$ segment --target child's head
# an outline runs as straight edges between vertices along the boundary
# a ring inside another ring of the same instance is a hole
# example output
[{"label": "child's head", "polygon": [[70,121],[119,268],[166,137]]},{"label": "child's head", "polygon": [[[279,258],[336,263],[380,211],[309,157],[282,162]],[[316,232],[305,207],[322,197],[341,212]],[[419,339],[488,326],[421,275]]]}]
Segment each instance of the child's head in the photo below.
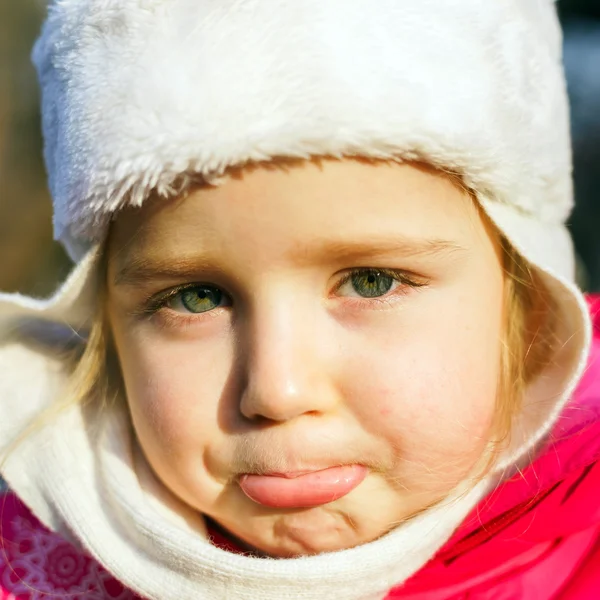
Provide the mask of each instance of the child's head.
[{"label": "child's head", "polygon": [[[353,548],[352,564],[385,564],[372,581],[401,581],[432,556],[480,498],[504,469],[525,459],[550,430],[584,366],[590,319],[573,281],[573,253],[564,223],[572,202],[566,97],[559,63],[560,42],[553,8],[538,0],[483,3],[478,0],[285,0],[279,3],[184,0],[65,0],[55,3],[34,56],[42,80],[47,162],[54,201],[56,234],[79,265],[61,293],[46,305],[7,297],[0,304],[0,333],[35,316],[79,330],[96,321],[74,374],[57,358],[32,349],[18,337],[0,350],[6,385],[38,403],[14,402],[15,426],[0,417],[0,439],[17,439],[29,417],[74,387],[75,397],[93,401],[73,405],[5,468],[29,500],[50,518],[60,514],[102,559],[109,546],[94,542],[99,526],[127,549],[118,559],[135,571],[144,555],[177,573],[183,556],[201,556],[184,575],[200,587],[214,575],[225,586],[246,565],[262,591],[283,581],[288,596],[310,581],[312,561],[269,561],[267,577],[255,558],[224,565],[210,544],[184,534],[191,513],[206,515],[251,547],[277,557]],[[140,478],[135,456],[138,445],[179,510],[171,510]],[[348,582],[348,553],[322,567],[331,581]],[[86,503],[63,500],[49,475],[61,466],[61,477]],[[366,544],[412,517],[411,524],[378,541],[376,561]],[[106,374],[119,401],[102,403]],[[38,377],[26,376],[16,367],[26,360]],[[28,452],[35,456],[24,472],[19,461]],[[44,475],[34,479],[30,464]]]},{"label": "child's head", "polygon": [[[499,234],[468,191],[453,178],[422,165],[352,160],[316,160],[260,164],[230,173],[218,187],[200,186],[176,202],[154,201],[121,214],[113,224],[106,251],[105,311],[137,437],[155,473],[176,495],[256,549],[279,556],[338,550],[371,541],[444,497],[466,477],[478,478],[508,433],[508,423],[520,400],[525,348],[531,341],[533,284],[522,262],[520,273]],[[311,493],[303,484],[255,475],[289,475],[341,466],[344,481]],[[520,326],[527,316],[531,327]]]}]

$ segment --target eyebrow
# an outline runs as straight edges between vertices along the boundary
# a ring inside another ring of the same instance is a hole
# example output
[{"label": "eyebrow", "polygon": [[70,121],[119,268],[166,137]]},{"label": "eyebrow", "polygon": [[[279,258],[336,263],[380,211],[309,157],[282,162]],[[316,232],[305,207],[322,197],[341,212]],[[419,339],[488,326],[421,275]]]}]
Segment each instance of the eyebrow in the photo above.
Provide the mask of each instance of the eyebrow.
[{"label": "eyebrow", "polygon": [[446,255],[465,252],[466,248],[454,242],[440,239],[415,239],[395,237],[391,239],[371,241],[329,241],[313,247],[299,247],[292,252],[291,256],[294,261],[300,263],[309,263],[315,261],[324,256],[333,261],[340,260],[355,260],[364,258],[397,255],[404,257],[440,258]]},{"label": "eyebrow", "polygon": [[199,274],[203,272],[205,278],[207,272],[215,272],[215,263],[200,256],[186,257],[179,257],[174,259],[164,258],[144,257],[140,256],[131,259],[118,269],[113,279],[113,283],[116,287],[135,286],[152,281],[168,281],[191,280],[197,279]]},{"label": "eyebrow", "polygon": [[[454,242],[436,239],[430,240],[418,240],[395,238],[391,240],[368,242],[328,241],[322,244],[299,247],[290,252],[289,257],[291,261],[300,266],[308,265],[326,257],[331,262],[362,260],[393,255],[405,258],[444,258],[456,253],[466,253],[466,248]],[[118,287],[139,285],[152,281],[193,281],[221,271],[213,261],[202,255],[195,255],[190,257],[167,258],[135,256],[118,269],[113,280],[114,285]]]}]

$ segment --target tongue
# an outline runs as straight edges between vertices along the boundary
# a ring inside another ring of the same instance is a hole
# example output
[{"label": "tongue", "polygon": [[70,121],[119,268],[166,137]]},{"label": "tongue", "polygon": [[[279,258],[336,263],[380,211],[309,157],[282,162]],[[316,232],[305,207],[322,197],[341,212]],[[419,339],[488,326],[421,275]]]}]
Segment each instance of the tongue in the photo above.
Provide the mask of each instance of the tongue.
[{"label": "tongue", "polygon": [[344,496],[357,487],[364,479],[368,472],[366,467],[357,465],[334,467],[295,476],[291,474],[263,475],[243,475],[240,479],[239,483],[242,490],[250,499],[264,506],[276,508],[305,508],[330,503]]}]

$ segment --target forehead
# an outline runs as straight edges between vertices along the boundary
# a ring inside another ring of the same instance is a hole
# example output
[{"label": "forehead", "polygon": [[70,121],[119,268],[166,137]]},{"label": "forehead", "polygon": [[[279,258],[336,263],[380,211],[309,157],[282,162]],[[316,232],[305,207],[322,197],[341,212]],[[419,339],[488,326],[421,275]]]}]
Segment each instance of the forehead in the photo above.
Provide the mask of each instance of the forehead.
[{"label": "forehead", "polygon": [[298,254],[329,242],[329,247],[351,243],[364,246],[395,243],[431,246],[439,242],[465,246],[473,243],[483,227],[477,209],[469,194],[451,179],[426,167],[414,165],[353,160],[323,160],[259,165],[229,173],[220,185],[198,187],[183,197],[174,200],[152,199],[140,209],[128,209],[118,217],[111,231],[111,255],[117,255],[120,263],[132,258],[160,256],[163,261],[187,252],[215,254],[226,254],[234,249],[259,256],[282,257],[290,252]]}]

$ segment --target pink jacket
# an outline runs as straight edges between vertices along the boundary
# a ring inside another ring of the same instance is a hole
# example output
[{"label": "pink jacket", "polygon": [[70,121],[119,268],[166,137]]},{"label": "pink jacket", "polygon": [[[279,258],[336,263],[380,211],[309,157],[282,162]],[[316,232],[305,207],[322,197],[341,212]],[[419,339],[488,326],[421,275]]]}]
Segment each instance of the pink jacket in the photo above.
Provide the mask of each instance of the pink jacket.
[{"label": "pink jacket", "polygon": [[[552,441],[541,456],[522,473],[506,481],[480,504],[465,521],[452,538],[428,564],[404,585],[389,592],[388,599],[419,600],[598,600],[600,596],[600,297],[590,298],[590,307],[595,323],[595,336],[588,368],[571,402],[562,415],[553,432]],[[136,600],[137,596],[126,589],[88,556],[42,526],[13,493],[0,496],[0,600],[37,600],[68,597],[74,600]],[[215,537],[215,542],[224,547],[228,543]]]}]

